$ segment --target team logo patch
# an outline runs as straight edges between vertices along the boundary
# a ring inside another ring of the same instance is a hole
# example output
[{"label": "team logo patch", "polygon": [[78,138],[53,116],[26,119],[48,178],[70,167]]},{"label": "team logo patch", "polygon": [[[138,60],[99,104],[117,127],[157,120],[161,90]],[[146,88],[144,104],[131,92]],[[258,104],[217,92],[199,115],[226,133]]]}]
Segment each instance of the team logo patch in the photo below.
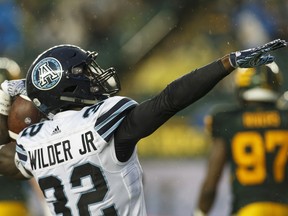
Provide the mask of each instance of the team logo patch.
[{"label": "team logo patch", "polygon": [[58,60],[54,58],[50,57],[49,57],[42,59],[33,69],[31,76],[32,82],[35,87],[41,90],[48,90],[53,88],[60,82],[62,75],[62,66]]}]

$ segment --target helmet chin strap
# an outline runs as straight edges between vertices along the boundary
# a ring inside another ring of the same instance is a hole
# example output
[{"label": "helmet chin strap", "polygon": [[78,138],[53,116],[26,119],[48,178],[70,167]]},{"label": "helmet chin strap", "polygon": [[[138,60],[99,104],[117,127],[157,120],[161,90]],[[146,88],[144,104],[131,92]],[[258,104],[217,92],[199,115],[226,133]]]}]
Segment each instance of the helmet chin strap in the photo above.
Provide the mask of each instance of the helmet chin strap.
[{"label": "helmet chin strap", "polygon": [[54,114],[50,112],[47,114],[47,118],[51,120],[53,119],[54,115]]},{"label": "helmet chin strap", "polygon": [[74,102],[83,104],[92,105],[98,102],[99,100],[96,99],[94,100],[83,99],[70,97],[65,96],[61,96],[60,99],[61,100],[63,101]]},{"label": "helmet chin strap", "polygon": [[[61,96],[60,99],[60,100],[69,102],[78,103],[83,105],[84,107],[85,103],[87,105],[92,105],[100,101],[96,99],[94,100],[82,99],[70,97],[65,96]],[[51,112],[50,112],[46,115],[48,119],[52,120],[54,118],[55,114]],[[72,105],[74,106],[75,105],[76,107],[76,104]]]}]

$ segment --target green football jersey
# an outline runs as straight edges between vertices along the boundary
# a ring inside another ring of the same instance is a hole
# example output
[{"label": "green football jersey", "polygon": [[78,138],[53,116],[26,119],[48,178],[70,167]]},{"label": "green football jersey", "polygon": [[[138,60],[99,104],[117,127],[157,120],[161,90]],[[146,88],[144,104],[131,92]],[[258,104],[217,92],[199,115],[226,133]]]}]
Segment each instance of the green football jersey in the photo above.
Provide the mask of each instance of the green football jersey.
[{"label": "green football jersey", "polygon": [[250,203],[257,202],[266,202],[288,203],[288,168],[287,164],[288,142],[288,111],[280,110],[270,105],[260,106],[262,107],[249,105],[244,108],[240,107],[219,107],[210,115],[211,119],[211,132],[213,137],[219,137],[225,140],[231,172],[231,180],[233,196],[233,212],[237,212],[242,207]]}]

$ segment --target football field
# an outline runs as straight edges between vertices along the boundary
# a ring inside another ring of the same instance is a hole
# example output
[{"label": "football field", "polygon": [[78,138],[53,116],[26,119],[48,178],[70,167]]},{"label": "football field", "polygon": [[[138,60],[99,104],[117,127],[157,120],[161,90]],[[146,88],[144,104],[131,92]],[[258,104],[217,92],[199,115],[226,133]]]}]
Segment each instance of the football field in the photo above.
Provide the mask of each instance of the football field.
[{"label": "football field", "polygon": [[[183,160],[179,159],[170,160],[162,159],[153,160],[141,159],[140,161],[142,165],[144,173],[144,186],[146,199],[147,211],[148,216],[192,216],[192,212],[197,202],[198,193],[200,189],[202,179],[204,176],[206,167],[204,159]],[[229,211],[230,201],[231,197],[230,193],[227,169],[227,167],[221,180],[215,204],[210,215],[213,216],[227,216]]]}]

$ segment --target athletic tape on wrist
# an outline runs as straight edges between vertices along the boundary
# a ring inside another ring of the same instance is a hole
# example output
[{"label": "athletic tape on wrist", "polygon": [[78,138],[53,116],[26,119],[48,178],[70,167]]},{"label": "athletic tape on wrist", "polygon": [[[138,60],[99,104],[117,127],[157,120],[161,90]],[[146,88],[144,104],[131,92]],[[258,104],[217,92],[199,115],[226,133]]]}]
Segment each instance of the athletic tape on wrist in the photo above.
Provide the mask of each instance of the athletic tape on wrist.
[{"label": "athletic tape on wrist", "polygon": [[4,91],[0,89],[0,114],[5,115],[7,116],[9,113],[9,112],[11,105],[11,99],[9,95],[4,92]]}]

